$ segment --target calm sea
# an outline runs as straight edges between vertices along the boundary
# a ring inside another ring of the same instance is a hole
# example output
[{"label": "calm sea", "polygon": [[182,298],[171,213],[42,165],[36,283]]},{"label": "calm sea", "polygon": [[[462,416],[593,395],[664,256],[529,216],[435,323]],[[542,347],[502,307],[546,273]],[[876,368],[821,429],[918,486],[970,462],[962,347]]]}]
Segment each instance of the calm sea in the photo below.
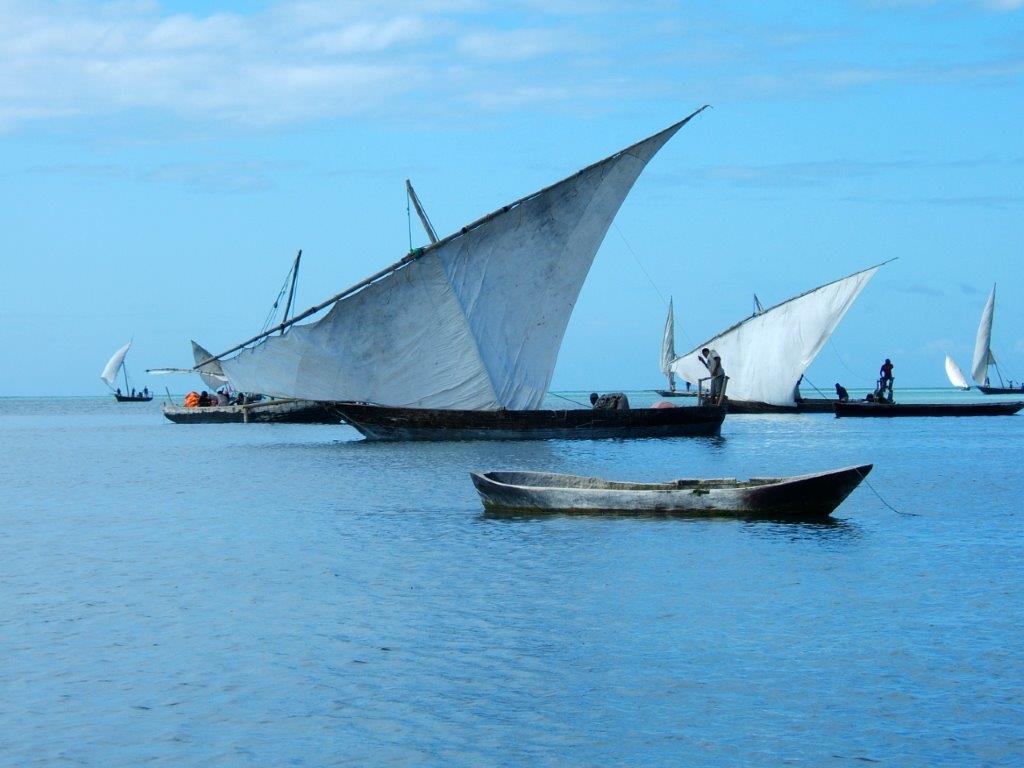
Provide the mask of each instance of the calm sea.
[{"label": "calm sea", "polygon": [[[1024,417],[839,421],[830,416],[729,416],[720,438],[598,442],[369,444],[346,426],[173,425],[163,420],[158,403],[117,405],[108,398],[0,399],[0,764],[24,766],[297,766],[358,765],[563,766],[890,765],[1020,766],[1024,761],[1024,517],[1021,506]],[[863,485],[840,508],[832,525],[656,519],[490,519],[484,516],[466,472],[479,468],[528,468],[640,479],[800,473],[866,461],[876,463],[869,481],[897,513]]]}]

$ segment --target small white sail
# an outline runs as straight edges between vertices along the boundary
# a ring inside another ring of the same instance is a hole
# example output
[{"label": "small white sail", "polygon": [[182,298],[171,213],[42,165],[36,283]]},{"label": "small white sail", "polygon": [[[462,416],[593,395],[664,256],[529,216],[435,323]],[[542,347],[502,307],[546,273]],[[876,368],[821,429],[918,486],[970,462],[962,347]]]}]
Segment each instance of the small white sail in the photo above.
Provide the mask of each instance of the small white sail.
[{"label": "small white sail", "polygon": [[[198,367],[197,370],[202,380],[211,390],[215,390],[224,385],[228,380],[224,373],[219,361],[213,360]],[[205,360],[209,360],[212,356],[210,352],[193,340],[191,342],[194,360],[197,365]]]},{"label": "small white sail", "polygon": [[243,391],[306,399],[365,401],[384,405],[453,409],[539,409],[548,388],[568,320],[599,246],[627,193],[652,157],[697,111],[687,118],[560,181],[512,203],[391,265],[352,289],[340,293],[318,306],[333,306],[319,321],[292,326],[287,334],[270,337],[220,362],[233,387]]},{"label": "small white sail", "polygon": [[668,312],[664,329],[661,351],[661,371],[663,375],[669,376],[672,374],[671,365],[676,357],[674,342],[674,311],[672,298],[670,297]]},{"label": "small white sail", "polygon": [[127,353],[132,345],[131,340],[115,352],[106,365],[103,370],[100,377],[109,387],[113,388],[116,380],[117,375]]},{"label": "small white sail", "polygon": [[951,384],[959,389],[966,390],[970,389],[970,386],[966,380],[964,374],[954,360],[948,355],[945,356],[945,370],[948,378]]},{"label": "small white sail", "polygon": [[994,285],[984,308],[978,328],[972,367],[972,377],[978,385],[986,385],[988,380],[988,366],[996,362],[991,350],[991,336],[993,320],[995,296],[995,285]]},{"label": "small white sail", "polygon": [[733,400],[752,401],[784,406],[794,406],[794,386],[820,351],[864,287],[881,264],[817,288],[747,318],[677,359],[672,366],[674,373],[693,383],[709,375],[699,356],[704,347],[715,349],[720,355],[728,382],[728,396]]}]

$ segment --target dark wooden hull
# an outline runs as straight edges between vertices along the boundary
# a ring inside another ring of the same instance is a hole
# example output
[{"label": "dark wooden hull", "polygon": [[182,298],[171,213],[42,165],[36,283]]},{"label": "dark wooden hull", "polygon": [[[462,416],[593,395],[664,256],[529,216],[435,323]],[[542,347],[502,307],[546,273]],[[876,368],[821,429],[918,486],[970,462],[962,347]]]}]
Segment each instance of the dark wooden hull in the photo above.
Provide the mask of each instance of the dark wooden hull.
[{"label": "dark wooden hull", "polygon": [[1024,394],[1024,385],[1015,388],[1003,387],[995,387],[978,385],[977,389],[986,395],[1001,394]]},{"label": "dark wooden hull", "polygon": [[659,389],[654,391],[660,396],[668,398],[673,397],[697,397],[698,393],[696,391],[678,390],[661,390]]},{"label": "dark wooden hull", "polygon": [[399,408],[353,403],[335,403],[334,407],[337,414],[369,439],[387,441],[423,441],[586,439],[622,439],[718,435],[726,413],[724,407],[702,406],[679,408],[612,410],[573,409],[567,410],[487,411]]},{"label": "dark wooden hull", "polygon": [[804,399],[792,406],[780,406],[757,401],[745,401],[728,399],[727,406],[729,413],[736,414],[773,414],[788,415],[808,413],[833,413],[833,407],[837,400],[821,399]]},{"label": "dark wooden hull", "polygon": [[1024,402],[1011,402],[981,403],[933,403],[915,404],[911,403],[883,404],[864,402],[838,403],[834,405],[836,417],[956,417],[1012,415],[1024,408]]},{"label": "dark wooden hull", "polygon": [[654,483],[617,482],[590,477],[521,471],[470,473],[486,510],[495,514],[592,514],[698,516],[734,516],[783,520],[828,517],[871,471],[873,465],[868,464],[797,477],[767,478],[739,481],[732,479],[691,479]]},{"label": "dark wooden hull", "polygon": [[120,403],[129,402],[148,402],[152,401],[153,397],[152,395],[148,396],[135,396],[114,394],[116,401]]},{"label": "dark wooden hull", "polygon": [[187,408],[182,406],[164,405],[163,412],[166,418],[174,423],[185,424],[255,423],[326,424],[337,424],[341,421],[330,404],[312,401],[291,401],[281,402],[270,400],[243,406],[216,406]]}]

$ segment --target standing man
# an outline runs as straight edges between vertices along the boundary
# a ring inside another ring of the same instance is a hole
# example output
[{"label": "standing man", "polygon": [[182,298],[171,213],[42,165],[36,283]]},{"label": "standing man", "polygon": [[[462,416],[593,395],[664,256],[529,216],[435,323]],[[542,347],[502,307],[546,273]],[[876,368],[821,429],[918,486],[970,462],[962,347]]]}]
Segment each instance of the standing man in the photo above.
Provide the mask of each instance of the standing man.
[{"label": "standing man", "polygon": [[717,401],[720,396],[725,373],[721,358],[717,352],[713,349],[703,348],[701,351],[703,357],[698,357],[708,370],[711,379],[710,386],[710,395],[713,401]]},{"label": "standing man", "polygon": [[880,381],[879,390],[881,394],[885,395],[886,390],[888,390],[888,399],[892,401],[892,391],[894,378],[893,375],[893,365],[890,359],[886,358],[880,369],[879,373]]}]

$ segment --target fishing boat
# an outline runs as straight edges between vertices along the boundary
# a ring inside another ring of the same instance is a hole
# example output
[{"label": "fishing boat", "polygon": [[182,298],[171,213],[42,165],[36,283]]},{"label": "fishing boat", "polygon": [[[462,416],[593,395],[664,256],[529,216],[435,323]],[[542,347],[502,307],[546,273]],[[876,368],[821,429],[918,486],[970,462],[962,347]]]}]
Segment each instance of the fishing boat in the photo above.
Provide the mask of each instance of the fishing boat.
[{"label": "fishing boat", "polygon": [[965,391],[970,390],[970,385],[967,381],[962,371],[955,361],[947,354],[945,357],[945,371],[948,379],[952,385],[958,389]]},{"label": "fishing boat", "polygon": [[[983,311],[976,337],[976,342],[972,367],[972,376],[981,392],[986,395],[999,394],[1018,394],[1024,392],[1024,382],[1014,387],[1012,380],[1008,384],[1003,381],[995,356],[991,348],[991,339],[994,311],[996,286],[994,284]],[[989,374],[990,365],[995,368],[1000,383],[998,387],[991,385]]]},{"label": "fishing boat", "polygon": [[882,418],[901,417],[956,417],[1012,415],[1024,408],[1024,402],[950,403],[896,403],[856,401],[857,402],[834,403],[835,417],[878,417]]},{"label": "fishing boat", "polygon": [[697,381],[708,374],[700,353],[705,348],[717,351],[730,378],[729,413],[777,413],[781,414],[830,412],[835,399],[823,398],[800,398],[797,384],[877,270],[888,262],[884,262],[820,286],[764,310],[756,296],[753,314],[672,361],[670,367],[673,372],[688,381]]},{"label": "fishing boat", "polygon": [[733,478],[681,479],[658,483],[622,482],[571,475],[522,471],[472,472],[471,477],[486,510],[491,513],[536,514],[592,514],[596,513],[691,516],[731,516],[779,519],[827,518],[862,481],[874,466],[867,464],[801,476],[739,480]]},{"label": "fishing boat", "polygon": [[[235,388],[278,397],[334,402],[339,412],[365,433],[384,434],[386,424],[399,425],[388,433],[395,439],[462,439],[467,435],[492,434],[498,438],[556,434],[578,437],[651,433],[650,423],[675,423],[676,434],[704,434],[717,431],[726,412],[722,401],[695,407],[693,414],[664,414],[661,409],[635,409],[626,416],[613,410],[566,412],[542,410],[568,320],[597,251],[620,206],[645,166],[665,143],[701,111],[703,107],[677,123],[559,181],[511,203],[409,254],[368,278],[276,326],[196,365],[217,361]],[[316,321],[298,324],[326,310]]]},{"label": "fishing boat", "polygon": [[688,437],[718,435],[726,412],[724,407],[716,405],[697,405],[688,407],[617,410],[572,409],[560,410],[462,410],[385,407],[358,403],[335,403],[334,407],[339,418],[355,428],[368,439],[386,441],[589,439]]},{"label": "fishing boat", "polygon": [[170,421],[180,424],[245,423],[334,424],[339,423],[339,418],[329,404],[304,400],[269,399],[243,405],[234,405],[199,407],[187,407],[168,404],[163,405],[163,414]]},{"label": "fishing boat", "polygon": [[[117,402],[148,402],[153,399],[151,394],[136,393],[130,386],[125,361],[126,356],[132,345],[132,341],[130,341],[115,352],[109,360],[101,373],[100,377],[112,391]],[[123,374],[125,389],[123,394],[115,385],[119,371]]]},{"label": "fishing boat", "polygon": [[698,392],[689,390],[690,385],[687,381],[687,389],[682,391],[676,389],[675,374],[671,366],[676,357],[674,341],[674,313],[672,296],[670,297],[667,316],[663,333],[661,353],[661,373],[666,376],[668,383],[668,389],[658,389],[654,392],[663,397],[696,397]]}]

